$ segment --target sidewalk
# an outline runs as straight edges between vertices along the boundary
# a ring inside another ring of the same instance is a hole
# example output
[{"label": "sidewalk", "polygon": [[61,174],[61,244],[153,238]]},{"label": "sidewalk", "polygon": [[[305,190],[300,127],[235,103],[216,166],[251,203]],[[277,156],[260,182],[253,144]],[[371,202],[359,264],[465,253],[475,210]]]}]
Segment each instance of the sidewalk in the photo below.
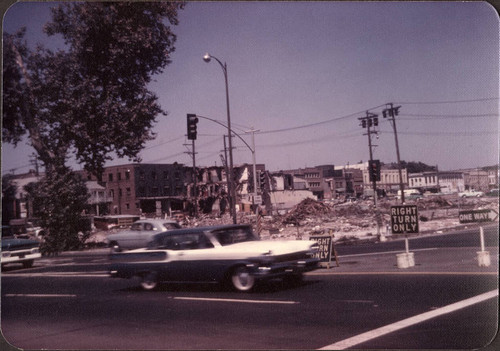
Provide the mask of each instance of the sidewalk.
[{"label": "sidewalk", "polygon": [[487,248],[486,250],[490,252],[490,258],[491,264],[487,267],[479,267],[477,253],[478,249],[467,247],[462,247],[458,248],[446,248],[409,250],[414,253],[415,266],[407,268],[398,268],[396,255],[405,251],[347,255],[338,257],[339,267],[337,267],[334,259],[328,268],[317,270],[318,274],[325,273],[355,273],[359,274],[366,273],[398,273],[457,274],[498,274],[499,264],[499,252],[498,247]]}]

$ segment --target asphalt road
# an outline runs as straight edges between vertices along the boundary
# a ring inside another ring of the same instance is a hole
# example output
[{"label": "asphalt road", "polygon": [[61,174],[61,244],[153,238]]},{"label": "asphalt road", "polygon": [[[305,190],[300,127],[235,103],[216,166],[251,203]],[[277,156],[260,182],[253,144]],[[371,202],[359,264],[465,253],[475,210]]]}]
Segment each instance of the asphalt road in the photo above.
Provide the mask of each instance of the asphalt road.
[{"label": "asphalt road", "polygon": [[308,349],[370,349],[379,348],[434,349],[479,348],[489,344],[497,333],[498,303],[498,238],[487,245],[492,257],[492,266],[479,267],[475,258],[477,247],[455,244],[463,241],[462,234],[452,234],[438,240],[440,246],[410,242],[410,248],[415,248],[416,267],[397,269],[394,252],[388,243],[370,245],[339,255],[340,267],[319,270],[308,274],[303,284],[296,286],[285,286],[278,280],[259,287],[255,292],[248,294],[235,293],[210,285],[167,284],[153,292],[142,292],[135,281],[108,278],[106,274],[107,264],[103,255],[69,256],[40,260],[33,269],[9,269],[2,272],[1,325],[4,337],[13,345],[27,349]]}]

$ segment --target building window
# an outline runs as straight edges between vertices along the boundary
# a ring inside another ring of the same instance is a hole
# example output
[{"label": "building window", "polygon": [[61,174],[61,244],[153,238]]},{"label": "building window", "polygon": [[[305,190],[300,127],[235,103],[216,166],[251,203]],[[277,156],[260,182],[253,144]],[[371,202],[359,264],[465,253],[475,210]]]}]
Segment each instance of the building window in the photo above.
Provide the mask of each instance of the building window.
[{"label": "building window", "polygon": [[131,195],[131,189],[132,188],[128,187],[126,189],[126,195],[129,196]]},{"label": "building window", "polygon": [[130,180],[130,172],[128,169],[125,173],[125,176],[126,180]]},{"label": "building window", "polygon": [[117,180],[120,181],[121,181],[121,174],[119,171],[117,174]]},{"label": "building window", "polygon": [[114,174],[110,173],[108,175],[108,181],[112,182],[113,180],[113,175]]},{"label": "building window", "polygon": [[151,176],[153,180],[157,180],[157,175],[156,171],[152,171]]}]

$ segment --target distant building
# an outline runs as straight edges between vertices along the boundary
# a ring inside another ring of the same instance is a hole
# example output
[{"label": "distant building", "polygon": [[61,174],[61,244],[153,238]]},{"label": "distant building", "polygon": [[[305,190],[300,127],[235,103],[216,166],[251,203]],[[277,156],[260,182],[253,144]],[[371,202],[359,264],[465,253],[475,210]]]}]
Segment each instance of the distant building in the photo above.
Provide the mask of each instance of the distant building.
[{"label": "distant building", "polygon": [[285,174],[289,174],[298,180],[305,181],[309,190],[320,200],[334,198],[335,189],[331,187],[335,184],[330,181],[335,176],[335,169],[334,165],[320,165],[320,166],[279,171]]},{"label": "distant building", "polygon": [[489,182],[490,184],[490,175],[488,171],[481,168],[475,168],[471,169],[460,170],[463,172],[464,176],[465,189],[470,190],[474,189],[474,190],[486,192],[490,189]]}]

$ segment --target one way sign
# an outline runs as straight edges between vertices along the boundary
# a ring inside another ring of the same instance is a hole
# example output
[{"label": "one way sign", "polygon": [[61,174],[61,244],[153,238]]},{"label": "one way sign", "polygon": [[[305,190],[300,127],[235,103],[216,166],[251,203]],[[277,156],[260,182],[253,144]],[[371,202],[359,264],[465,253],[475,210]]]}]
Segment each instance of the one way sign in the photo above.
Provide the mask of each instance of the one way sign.
[{"label": "one way sign", "polygon": [[495,221],[499,214],[495,211],[490,209],[485,209],[482,210],[459,211],[459,223],[463,223],[486,222]]}]

